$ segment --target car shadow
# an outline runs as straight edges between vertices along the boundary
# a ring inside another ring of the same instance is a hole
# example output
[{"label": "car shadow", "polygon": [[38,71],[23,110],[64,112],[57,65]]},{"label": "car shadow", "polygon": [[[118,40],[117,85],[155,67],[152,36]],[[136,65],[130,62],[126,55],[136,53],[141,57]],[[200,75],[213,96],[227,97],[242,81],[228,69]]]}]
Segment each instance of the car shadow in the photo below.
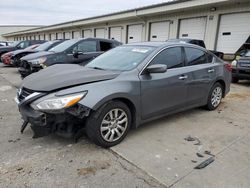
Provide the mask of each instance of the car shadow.
[{"label": "car shadow", "polygon": [[240,82],[236,84],[240,85],[245,86],[250,86],[250,81],[249,80],[245,80],[243,81],[238,81]]}]

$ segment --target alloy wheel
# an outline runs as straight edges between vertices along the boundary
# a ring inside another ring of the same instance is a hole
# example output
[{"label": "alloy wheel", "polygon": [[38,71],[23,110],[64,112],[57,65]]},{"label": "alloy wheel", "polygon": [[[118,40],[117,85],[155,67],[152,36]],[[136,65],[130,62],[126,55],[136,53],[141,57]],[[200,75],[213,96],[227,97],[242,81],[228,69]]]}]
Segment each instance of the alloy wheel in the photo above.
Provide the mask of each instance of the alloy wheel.
[{"label": "alloy wheel", "polygon": [[221,87],[217,87],[215,88],[214,89],[212,93],[211,100],[211,102],[213,107],[217,107],[220,103],[222,98],[222,91]]},{"label": "alloy wheel", "polygon": [[104,140],[108,142],[114,142],[121,138],[126,131],[128,124],[128,116],[125,111],[119,108],[115,108],[117,109],[112,109],[105,115],[103,119],[100,127],[101,135]]}]

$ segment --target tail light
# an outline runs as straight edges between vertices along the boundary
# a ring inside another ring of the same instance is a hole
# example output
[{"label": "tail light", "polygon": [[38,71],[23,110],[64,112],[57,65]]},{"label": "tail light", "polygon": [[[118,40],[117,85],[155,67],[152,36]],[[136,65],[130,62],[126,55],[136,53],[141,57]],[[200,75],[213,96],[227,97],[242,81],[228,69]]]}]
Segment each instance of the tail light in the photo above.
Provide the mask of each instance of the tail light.
[{"label": "tail light", "polygon": [[232,72],[232,65],[228,63],[227,63],[223,65],[225,66],[224,67],[230,72]]}]

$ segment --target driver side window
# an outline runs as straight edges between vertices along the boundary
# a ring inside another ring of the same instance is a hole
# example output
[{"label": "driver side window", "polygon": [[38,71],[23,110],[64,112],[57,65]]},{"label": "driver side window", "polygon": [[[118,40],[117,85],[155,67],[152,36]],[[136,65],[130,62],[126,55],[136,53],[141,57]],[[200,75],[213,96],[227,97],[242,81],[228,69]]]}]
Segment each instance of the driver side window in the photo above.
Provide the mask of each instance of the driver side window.
[{"label": "driver side window", "polygon": [[29,46],[29,45],[28,41],[24,41],[22,42],[17,46],[19,49],[23,49]]},{"label": "driver side window", "polygon": [[181,47],[174,47],[166,49],[161,52],[154,58],[150,64],[150,65],[157,64],[166,64],[168,69],[182,67],[183,65],[183,60],[182,51]]},{"label": "driver side window", "polygon": [[96,52],[97,50],[97,42],[95,41],[83,41],[79,43],[73,48],[73,52],[75,52],[76,51],[85,53],[86,52]]}]

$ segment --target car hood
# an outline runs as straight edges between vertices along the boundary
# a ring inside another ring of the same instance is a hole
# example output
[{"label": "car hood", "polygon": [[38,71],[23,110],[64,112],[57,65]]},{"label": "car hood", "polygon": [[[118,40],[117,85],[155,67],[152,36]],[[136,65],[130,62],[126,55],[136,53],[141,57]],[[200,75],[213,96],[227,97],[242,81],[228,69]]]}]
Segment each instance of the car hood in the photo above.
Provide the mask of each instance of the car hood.
[{"label": "car hood", "polygon": [[72,87],[78,85],[84,84],[101,81],[113,79],[117,77],[120,73],[121,72],[114,71],[100,70],[84,67],[79,65],[67,64],[65,65],[55,65],[47,68],[36,73],[32,74],[24,79],[22,85],[22,87],[35,91],[42,92],[51,92],[49,91],[57,90],[63,88]]},{"label": "car hood", "polygon": [[35,59],[46,56],[53,54],[54,54],[54,52],[44,51],[40,51],[42,52],[33,53],[25,56],[20,59],[23,60],[27,61]]},{"label": "car hood", "polygon": [[32,53],[37,52],[37,51],[33,49],[28,50],[22,49],[24,50],[16,50],[11,52],[13,56],[17,55],[21,53]]}]

